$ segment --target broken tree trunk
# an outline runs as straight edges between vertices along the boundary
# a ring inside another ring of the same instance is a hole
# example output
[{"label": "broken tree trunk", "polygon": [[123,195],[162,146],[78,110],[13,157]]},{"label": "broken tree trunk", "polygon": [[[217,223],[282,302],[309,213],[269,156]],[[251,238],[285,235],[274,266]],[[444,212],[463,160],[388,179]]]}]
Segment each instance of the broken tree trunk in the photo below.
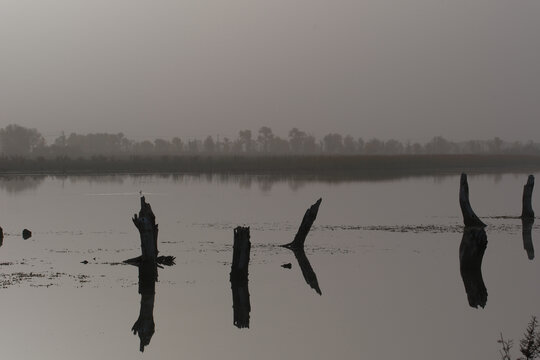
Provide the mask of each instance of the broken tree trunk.
[{"label": "broken tree trunk", "polygon": [[525,250],[526,250],[528,257],[529,261],[534,259],[534,248],[532,240],[532,228],[534,223],[534,219],[528,219],[522,218],[522,231],[523,245]]},{"label": "broken tree trunk", "polygon": [[230,276],[231,280],[233,279],[238,280],[247,280],[248,276],[248,269],[250,257],[250,250],[251,246],[250,239],[250,227],[243,227],[237,226],[234,230],[233,259]]},{"label": "broken tree trunk", "polygon": [[155,216],[149,204],[145,202],[145,198],[143,195],[140,200],[141,202],[141,208],[138,215],[136,213],[132,219],[140,234],[142,255],[140,260],[145,263],[148,262],[155,263],[157,258],[158,251],[157,247],[158,227],[155,221]]},{"label": "broken tree trunk", "polygon": [[484,254],[487,247],[487,236],[484,229],[476,227],[465,227],[459,250],[460,271],[467,295],[468,301],[470,306],[476,308],[479,306],[484,308],[487,302],[488,293],[482,276],[481,267]]},{"label": "broken tree trunk", "polygon": [[535,217],[534,211],[533,211],[531,202],[534,185],[534,176],[529,174],[527,183],[524,186],[522,201],[522,210],[521,219],[534,219]]},{"label": "broken tree trunk", "polygon": [[282,246],[291,249],[298,249],[304,247],[305,240],[317,216],[318,212],[322,200],[320,197],[317,202],[307,209],[297,233],[292,243],[290,243]]},{"label": "broken tree trunk", "polygon": [[459,200],[465,226],[483,227],[487,226],[478,217],[473,211],[469,201],[469,189],[467,179],[467,175],[464,173],[461,174],[460,185]]}]

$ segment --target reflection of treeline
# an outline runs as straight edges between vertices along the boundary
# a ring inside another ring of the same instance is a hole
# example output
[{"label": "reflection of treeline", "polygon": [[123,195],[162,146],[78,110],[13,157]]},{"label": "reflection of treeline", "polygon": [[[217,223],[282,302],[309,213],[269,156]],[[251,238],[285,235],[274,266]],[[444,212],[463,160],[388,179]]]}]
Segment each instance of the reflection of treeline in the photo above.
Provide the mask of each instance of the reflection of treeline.
[{"label": "reflection of treeline", "polygon": [[261,127],[255,135],[249,130],[241,130],[235,139],[208,136],[204,139],[183,139],[179,138],[136,141],[126,138],[122,133],[114,134],[99,133],[82,135],[74,133],[67,136],[63,133],[48,143],[36,129],[30,129],[16,125],[9,125],[0,130],[0,146],[3,156],[40,157],[48,158],[67,157],[76,158],[98,156],[138,156],[215,155],[388,155],[470,154],[503,154],[540,155],[540,143],[506,142],[497,137],[489,140],[475,140],[456,142],[438,136],[424,144],[407,142],[403,143],[397,140],[364,139],[350,135],[328,134],[320,139],[296,128],[291,129],[285,139],[275,135],[270,127]]},{"label": "reflection of treeline", "polygon": [[174,156],[165,155],[161,156],[96,156],[75,158],[67,157],[46,158],[42,157],[0,157],[0,172],[5,173],[123,173],[157,173],[161,172],[174,173],[231,173],[319,175],[349,176],[354,178],[373,177],[385,178],[389,177],[427,175],[442,173],[454,174],[464,171],[482,173],[509,171],[532,171],[540,169],[540,156],[524,155],[390,155],[386,156],[372,155],[304,155],[300,156],[288,155],[247,156],[243,155],[194,155]]}]

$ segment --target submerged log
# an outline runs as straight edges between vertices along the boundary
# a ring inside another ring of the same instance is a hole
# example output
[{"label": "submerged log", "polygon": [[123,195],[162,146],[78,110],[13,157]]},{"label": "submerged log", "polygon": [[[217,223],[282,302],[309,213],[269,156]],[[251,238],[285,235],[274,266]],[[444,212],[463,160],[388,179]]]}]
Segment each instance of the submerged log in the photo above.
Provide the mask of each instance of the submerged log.
[{"label": "submerged log", "polygon": [[157,265],[148,262],[144,262],[139,267],[139,276],[138,291],[141,296],[139,317],[132,327],[132,331],[134,335],[138,335],[140,340],[140,351],[144,352],[145,346],[149,345],[152,337],[155,331],[155,325],[153,315],[155,296],[155,284],[157,280]]},{"label": "submerged log", "polygon": [[158,230],[158,226],[155,220],[155,216],[149,204],[145,202],[145,198],[143,195],[140,200],[141,204],[141,208],[138,215],[136,213],[132,219],[140,234],[142,256],[141,258],[143,262],[148,262],[155,263],[157,258],[158,250],[157,246]]},{"label": "submerged log", "polygon": [[465,227],[459,249],[459,253],[460,271],[465,288],[468,300],[470,306],[476,308],[479,306],[484,308],[487,302],[487,290],[483,280],[481,268],[483,258],[487,245],[487,236],[484,228],[474,227]]},{"label": "submerged log", "polygon": [[248,269],[249,265],[251,244],[250,241],[250,227],[243,227],[237,226],[234,230],[233,259],[231,269],[230,278],[238,280],[247,280],[248,276]]},{"label": "submerged log", "polygon": [[460,182],[460,187],[459,198],[460,206],[465,226],[483,227],[487,226],[478,217],[473,211],[469,201],[469,189],[467,179],[467,175],[462,172]]},{"label": "submerged log", "polygon": [[532,240],[532,228],[534,223],[534,219],[528,219],[522,218],[522,231],[523,245],[526,252],[529,260],[533,260],[534,258],[534,248]]},{"label": "submerged log", "polygon": [[290,243],[282,246],[291,249],[296,249],[304,247],[305,240],[317,216],[318,212],[322,200],[320,197],[317,202],[307,209],[297,233],[292,243]]},{"label": "submerged log", "polygon": [[532,206],[532,196],[534,185],[534,176],[529,174],[527,183],[524,186],[522,201],[522,210],[521,219],[534,219],[535,215]]}]

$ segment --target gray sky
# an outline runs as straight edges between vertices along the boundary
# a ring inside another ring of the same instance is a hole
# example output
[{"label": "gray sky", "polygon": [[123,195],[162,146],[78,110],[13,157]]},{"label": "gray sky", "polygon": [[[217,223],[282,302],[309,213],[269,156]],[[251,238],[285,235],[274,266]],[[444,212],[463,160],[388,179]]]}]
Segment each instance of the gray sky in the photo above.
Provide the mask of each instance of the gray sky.
[{"label": "gray sky", "polygon": [[193,0],[0,0],[0,126],[14,123],[37,128],[46,135],[75,132],[123,132],[131,138],[226,136],[235,137],[239,129],[248,128],[254,131],[265,124],[283,137],[291,127],[298,127],[319,137],[329,132],[351,133],[356,136],[422,141],[439,134],[455,140],[498,136],[510,140],[540,140],[540,4],[538,0],[238,0],[225,1]]}]

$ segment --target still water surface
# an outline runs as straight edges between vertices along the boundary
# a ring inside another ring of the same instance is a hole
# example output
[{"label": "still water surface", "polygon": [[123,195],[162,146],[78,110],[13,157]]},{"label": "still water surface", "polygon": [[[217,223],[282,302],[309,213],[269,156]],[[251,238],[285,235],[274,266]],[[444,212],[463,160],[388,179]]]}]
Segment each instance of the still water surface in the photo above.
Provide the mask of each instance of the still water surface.
[{"label": "still water surface", "polygon": [[[274,180],[260,176],[132,176],[0,177],[0,221],[6,235],[0,251],[0,306],[2,357],[13,359],[33,358],[48,359],[167,359],[174,358],[197,359],[498,359],[498,333],[518,340],[531,315],[540,315],[540,259],[529,260],[523,245],[521,220],[506,217],[521,214],[521,196],[526,174],[469,176],[472,206],[485,223],[488,243],[481,269],[488,295],[485,307],[471,308],[460,273],[458,252],[463,233],[458,200],[459,176],[440,176],[377,181],[324,182],[293,179]],[[120,263],[140,254],[139,235],[130,218],[139,208],[139,190],[153,207],[159,226],[159,254],[176,256],[176,265],[159,269],[159,282],[139,286],[138,268]],[[252,244],[249,283],[249,328],[238,329],[233,323],[233,295],[229,278],[234,226],[250,226]],[[292,241],[305,210],[321,196],[323,201],[315,224],[306,241],[305,259],[277,245]],[[141,313],[141,296],[146,318],[153,316],[155,332],[141,354],[140,338],[130,331]],[[33,237],[25,241],[19,234],[25,227],[33,231]],[[532,230],[533,245],[537,245],[540,230],[536,224]],[[539,203],[535,192],[532,207]]]}]

